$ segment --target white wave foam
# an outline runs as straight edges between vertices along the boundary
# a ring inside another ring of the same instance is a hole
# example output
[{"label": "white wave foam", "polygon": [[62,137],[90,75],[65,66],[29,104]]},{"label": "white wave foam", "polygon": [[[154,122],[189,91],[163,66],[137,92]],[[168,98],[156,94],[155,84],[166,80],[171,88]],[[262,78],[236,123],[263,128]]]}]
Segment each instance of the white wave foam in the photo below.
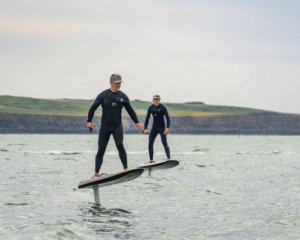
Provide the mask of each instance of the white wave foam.
[{"label": "white wave foam", "polygon": [[[58,155],[73,155],[92,154],[96,154],[97,151],[93,150],[75,151],[70,150],[66,151],[58,150],[51,150],[47,151],[27,151],[23,153],[30,154],[39,154]],[[202,155],[205,153],[203,152],[198,151],[196,152],[192,151],[188,151],[186,152],[171,152],[171,155]],[[148,150],[143,150],[145,151],[126,151],[128,155],[143,155],[148,154]],[[105,154],[111,156],[113,156],[118,155],[118,151],[111,151],[107,150]],[[154,155],[165,155],[165,152],[155,152]]]},{"label": "white wave foam", "polygon": [[52,150],[48,151],[27,151],[23,153],[32,154],[41,154],[58,155],[73,155],[89,153],[93,153],[95,152],[90,150],[80,151],[67,151],[55,150]]}]

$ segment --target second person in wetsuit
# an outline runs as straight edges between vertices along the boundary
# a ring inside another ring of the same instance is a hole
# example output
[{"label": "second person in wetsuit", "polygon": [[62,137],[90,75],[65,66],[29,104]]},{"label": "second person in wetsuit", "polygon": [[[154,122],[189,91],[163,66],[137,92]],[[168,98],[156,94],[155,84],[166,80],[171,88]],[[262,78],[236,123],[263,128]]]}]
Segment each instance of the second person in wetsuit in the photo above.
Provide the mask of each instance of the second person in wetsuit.
[{"label": "second person in wetsuit", "polygon": [[[170,150],[167,141],[167,135],[169,132],[170,122],[170,118],[166,106],[160,103],[160,99],[161,99],[159,95],[154,95],[153,98],[153,105],[149,106],[144,125],[144,134],[145,134],[149,134],[149,145],[148,146],[150,161],[146,163],[153,163],[153,157],[154,151],[153,147],[155,139],[158,134],[160,134],[167,158],[169,160],[171,159],[170,154]],[[149,121],[150,116],[152,113],[153,119],[153,124],[151,129],[150,134],[148,129],[147,129]],[[164,118],[168,121],[166,125],[165,122]]]},{"label": "second person in wetsuit", "polygon": [[99,134],[98,145],[98,150],[95,161],[95,172],[92,177],[93,178],[100,176],[100,169],[103,162],[103,158],[107,145],[109,141],[110,135],[113,135],[119,154],[124,170],[124,171],[128,171],[127,159],[127,155],[123,143],[123,133],[122,118],[121,113],[124,106],[131,118],[135,123],[137,129],[141,129],[142,125],[139,121],[136,114],[131,105],[129,99],[126,94],[119,90],[121,85],[122,79],[119,74],[112,74],[110,80],[111,88],[103,91],[99,94],[90,108],[88,113],[87,128],[92,129],[93,127],[92,121],[95,111],[101,104],[102,108],[101,126]]}]

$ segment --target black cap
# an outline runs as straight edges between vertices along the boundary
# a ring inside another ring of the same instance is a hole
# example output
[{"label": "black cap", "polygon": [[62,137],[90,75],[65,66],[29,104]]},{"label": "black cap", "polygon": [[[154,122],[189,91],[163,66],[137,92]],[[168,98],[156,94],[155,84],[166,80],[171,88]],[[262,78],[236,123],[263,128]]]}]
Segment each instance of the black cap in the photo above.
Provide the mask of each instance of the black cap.
[{"label": "black cap", "polygon": [[153,101],[155,99],[161,99],[160,95],[154,95],[153,97]]},{"label": "black cap", "polygon": [[122,79],[122,77],[118,74],[112,74],[110,77],[110,81],[112,81],[116,83],[119,83],[123,82]]}]

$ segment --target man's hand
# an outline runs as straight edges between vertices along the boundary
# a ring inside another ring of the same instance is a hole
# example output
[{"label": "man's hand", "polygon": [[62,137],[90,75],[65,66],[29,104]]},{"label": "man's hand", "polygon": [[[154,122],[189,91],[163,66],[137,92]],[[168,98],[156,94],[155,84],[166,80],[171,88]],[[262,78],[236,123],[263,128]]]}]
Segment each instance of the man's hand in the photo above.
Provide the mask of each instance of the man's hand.
[{"label": "man's hand", "polygon": [[143,133],[145,134],[149,134],[149,130],[148,129],[144,129]]},{"label": "man's hand", "polygon": [[93,129],[93,125],[92,122],[87,122],[86,127],[89,129]]},{"label": "man's hand", "polygon": [[140,123],[136,123],[135,125],[137,129],[141,129],[142,128],[142,124]]},{"label": "man's hand", "polygon": [[164,135],[167,135],[169,132],[169,128],[165,128],[164,133]]}]

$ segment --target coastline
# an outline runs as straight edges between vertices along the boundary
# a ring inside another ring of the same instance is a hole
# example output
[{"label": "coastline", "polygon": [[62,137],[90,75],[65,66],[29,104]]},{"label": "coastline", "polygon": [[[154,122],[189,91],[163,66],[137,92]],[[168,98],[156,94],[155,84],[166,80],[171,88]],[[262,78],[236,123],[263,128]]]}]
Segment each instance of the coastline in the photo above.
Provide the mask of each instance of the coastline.
[{"label": "coastline", "polygon": [[[171,134],[187,135],[300,135],[300,115],[292,114],[286,114],[267,112],[242,115],[230,115],[206,117],[199,117],[185,116],[171,117]],[[53,116],[22,114],[0,113],[0,134],[97,134],[100,126],[100,117],[95,117],[94,121],[95,127],[93,133],[87,132],[85,125],[86,121],[86,117],[74,116]],[[126,116],[123,119],[124,134],[140,134],[134,127],[130,118]],[[144,116],[138,116],[142,123],[144,120]]]}]

